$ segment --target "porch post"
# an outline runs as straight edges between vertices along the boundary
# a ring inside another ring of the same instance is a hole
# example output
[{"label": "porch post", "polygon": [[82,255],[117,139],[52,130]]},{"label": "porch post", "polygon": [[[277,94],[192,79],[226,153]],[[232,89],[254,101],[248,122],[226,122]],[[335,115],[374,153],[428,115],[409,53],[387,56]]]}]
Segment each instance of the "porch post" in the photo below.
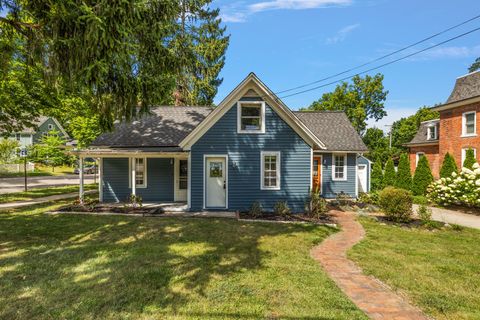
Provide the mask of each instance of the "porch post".
[{"label": "porch post", "polygon": [[79,159],[79,198],[80,204],[83,204],[84,202],[84,160],[82,156],[80,156]]},{"label": "porch post", "polygon": [[99,201],[102,202],[103,202],[103,158],[98,158],[98,174],[99,178],[98,180],[99,186],[98,184],[99,192]]},{"label": "porch post", "polygon": [[135,158],[130,158],[131,164],[131,186],[132,188],[131,193],[132,195],[136,195],[136,163]]}]

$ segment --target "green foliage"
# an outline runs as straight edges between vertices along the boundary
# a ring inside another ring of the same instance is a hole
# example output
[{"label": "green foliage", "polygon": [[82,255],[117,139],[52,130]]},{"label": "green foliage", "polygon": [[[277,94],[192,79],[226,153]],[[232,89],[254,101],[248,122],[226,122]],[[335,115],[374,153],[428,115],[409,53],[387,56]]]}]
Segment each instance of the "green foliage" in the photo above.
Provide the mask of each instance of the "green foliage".
[{"label": "green foliage", "polygon": [[396,175],[394,164],[392,159],[389,159],[386,164],[385,167],[385,169],[383,183],[384,186],[393,186],[395,185]]},{"label": "green foliage", "polygon": [[[79,1],[30,1],[13,0],[0,2],[0,9],[6,16],[0,18],[1,35],[11,40],[1,47],[1,68],[18,58],[29,67],[21,70],[22,75],[18,75],[20,89],[35,91],[34,95],[24,94],[26,102],[30,96],[32,106],[25,105],[29,109],[16,108],[0,120],[23,117],[29,121],[39,112],[34,106],[42,106],[45,98],[56,98],[57,94],[45,95],[43,88],[71,96],[80,97],[87,101],[88,108],[99,117],[99,124],[102,129],[112,129],[114,119],[132,119],[138,114],[148,113],[149,106],[159,104],[171,104],[180,88],[190,94],[186,101],[193,104],[202,104],[211,102],[221,82],[218,76],[224,64],[224,58],[229,38],[224,36],[225,28],[221,26],[219,11],[209,9],[211,0],[166,1],[162,0],[142,1],[117,1],[103,0],[91,2]],[[36,68],[37,72],[29,72],[29,68]],[[26,78],[33,73],[34,79]],[[2,79],[6,73],[1,72]]]},{"label": "green foliage", "polygon": [[403,152],[400,158],[397,171],[396,176],[395,186],[402,189],[409,190],[411,189],[412,181],[411,171],[410,167],[410,163],[409,159],[408,154],[404,153]]},{"label": "green foliage", "polygon": [[469,68],[468,70],[469,72],[473,72],[479,70],[480,68],[480,57],[478,58],[476,58],[476,59]]},{"label": "green foliage", "polygon": [[336,194],[336,199],[337,203],[341,206],[345,206],[350,204],[352,201],[352,197],[346,193],[342,191],[341,192]]},{"label": "green foliage", "polygon": [[16,156],[16,152],[19,147],[19,142],[13,139],[1,138],[0,139],[0,164],[6,164],[11,163],[15,160]]},{"label": "green foliage", "polygon": [[418,195],[414,196],[413,197],[413,203],[416,204],[421,205],[425,205],[429,204],[429,203],[428,199],[424,196],[420,195],[421,196]]},{"label": "green foliage", "polygon": [[58,131],[52,129],[48,134],[43,136],[40,140],[40,143],[36,145],[34,150],[36,161],[52,167],[52,171],[54,171],[54,168],[67,162],[69,157],[64,153],[65,143],[65,139],[60,135]]},{"label": "green foliage", "polygon": [[322,197],[321,197],[320,193],[315,191],[311,191],[310,194],[308,204],[308,211],[309,215],[317,219],[319,219],[325,215],[327,211],[327,201]]},{"label": "green foliage", "polygon": [[369,150],[367,156],[375,162],[379,162],[384,163],[390,158],[398,153],[398,149],[394,147],[390,148],[389,145],[389,136],[385,135],[383,130],[374,127],[372,128],[368,128],[362,138]]},{"label": "green foliage", "polygon": [[422,222],[425,223],[429,223],[431,220],[432,214],[432,210],[425,205],[421,204],[417,210],[417,214]]},{"label": "green foliage", "polygon": [[415,171],[412,183],[412,191],[414,195],[425,195],[428,187],[433,181],[433,177],[427,158],[423,155],[419,160]]},{"label": "green foliage", "polygon": [[262,216],[262,211],[263,213],[262,207],[260,203],[261,202],[255,201],[252,205],[249,210],[249,213],[252,217],[257,218]]},{"label": "green foliage", "polygon": [[72,135],[74,139],[78,140],[78,147],[83,148],[87,147],[101,132],[98,116],[88,117],[77,116],[70,121],[68,125],[68,128]]},{"label": "green foliage", "polygon": [[379,204],[388,219],[397,222],[405,222],[409,221],[412,215],[412,207],[413,199],[412,194],[408,191],[403,189],[399,189],[394,187],[387,187],[379,193]]},{"label": "green foliage", "polygon": [[378,204],[379,196],[378,192],[374,191],[376,192],[363,193],[365,192],[360,193],[359,197],[358,202],[365,204],[369,204],[376,205]]},{"label": "green foliage", "polygon": [[384,89],[383,82],[383,74],[378,74],[372,77],[367,75],[363,78],[357,75],[352,78],[352,83],[343,82],[337,86],[333,92],[323,94],[321,98],[310,105],[306,110],[339,110],[344,111],[356,130],[361,134],[364,132],[367,126],[367,120],[372,119],[378,120],[383,118],[386,114],[384,107],[384,103],[387,97],[388,91]]},{"label": "green foliage", "polygon": [[372,172],[371,175],[371,191],[377,191],[383,189],[384,185],[383,179],[384,180],[382,167],[381,162],[377,161],[376,161],[373,166]]},{"label": "green foliage", "polygon": [[291,210],[288,205],[286,201],[279,201],[275,203],[274,208],[274,213],[280,216],[285,217],[286,217],[291,214]]},{"label": "green foliage", "polygon": [[466,151],[465,158],[465,159],[463,163],[463,167],[465,168],[472,169],[474,164],[476,163],[475,154],[473,149],[471,148],[470,148]]},{"label": "green foliage", "polygon": [[451,154],[447,152],[444,158],[440,172],[440,177],[443,178],[451,177],[453,172],[458,173],[458,169],[454,158]]},{"label": "green foliage", "polygon": [[439,117],[439,112],[433,111],[428,107],[424,106],[417,111],[414,115],[404,118],[394,122],[392,126],[392,145],[400,149],[404,150],[406,149],[402,145],[411,141],[417,132],[421,122],[440,118]]}]

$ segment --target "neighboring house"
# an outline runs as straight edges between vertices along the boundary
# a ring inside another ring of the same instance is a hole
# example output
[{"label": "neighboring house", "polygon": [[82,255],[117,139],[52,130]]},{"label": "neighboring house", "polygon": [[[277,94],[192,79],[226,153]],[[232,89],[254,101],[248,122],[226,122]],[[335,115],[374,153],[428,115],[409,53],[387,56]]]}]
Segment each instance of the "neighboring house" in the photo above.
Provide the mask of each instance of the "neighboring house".
[{"label": "neighboring house", "polygon": [[35,123],[36,128],[32,128],[26,127],[20,132],[14,133],[9,136],[9,139],[16,140],[19,142],[20,147],[27,147],[38,143],[44,135],[48,134],[49,131],[55,130],[59,132],[59,134],[67,140],[70,138],[62,126],[55,118],[51,117],[44,116],[40,116]]},{"label": "neighboring house", "polygon": [[410,143],[406,144],[409,149],[412,173],[415,170],[419,157],[426,156],[429,161],[434,176],[438,179],[440,170],[445,154],[448,152],[454,156],[458,167],[461,167],[465,158],[466,151],[471,147],[474,151],[478,162],[480,158],[478,151],[480,148],[480,134],[479,130],[480,124],[480,70],[461,77],[457,78],[454,88],[446,103],[432,108],[440,113],[440,119],[422,122],[416,135]]},{"label": "neighboring house", "polygon": [[[88,149],[77,151],[80,157],[100,157],[100,202],[124,202],[132,193],[141,196],[144,202],[186,202],[190,210],[248,210],[254,201],[259,201],[265,210],[272,210],[276,202],[285,200],[295,213],[303,211],[311,189],[318,189],[324,197],[331,198],[342,192],[354,197],[359,194],[358,156],[368,150],[344,113],[340,112],[293,112],[281,101],[251,72],[216,108],[204,107],[152,107],[152,115],[146,116],[130,123],[117,124],[113,132],[103,134],[96,139]],[[362,176],[367,186],[370,178]]]}]

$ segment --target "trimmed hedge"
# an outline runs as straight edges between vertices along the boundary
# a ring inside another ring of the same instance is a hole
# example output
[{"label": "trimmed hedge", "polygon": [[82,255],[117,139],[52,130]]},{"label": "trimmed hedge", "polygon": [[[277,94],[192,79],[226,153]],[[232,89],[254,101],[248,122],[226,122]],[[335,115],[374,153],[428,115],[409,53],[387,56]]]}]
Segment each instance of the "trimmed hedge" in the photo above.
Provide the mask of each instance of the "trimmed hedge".
[{"label": "trimmed hedge", "polygon": [[440,177],[443,178],[451,177],[453,172],[458,173],[458,169],[454,158],[451,154],[447,152],[444,158],[440,172]]},{"label": "trimmed hedge", "polygon": [[396,175],[394,164],[392,159],[390,159],[386,162],[384,176],[383,182],[384,186],[393,186],[395,185]]},{"label": "trimmed hedge", "polygon": [[393,187],[387,187],[379,193],[379,204],[388,219],[397,222],[406,222],[410,220],[412,215],[412,208],[413,198],[411,192],[406,190]]},{"label": "trimmed hedge", "polygon": [[411,171],[409,158],[407,154],[403,153],[400,157],[400,159],[396,176],[395,186],[402,189],[409,190],[411,189],[412,181]]},{"label": "trimmed hedge", "polygon": [[419,159],[417,167],[415,171],[412,183],[412,187],[411,189],[414,195],[425,195],[428,187],[433,181],[433,177],[428,161],[428,159],[424,156]]}]

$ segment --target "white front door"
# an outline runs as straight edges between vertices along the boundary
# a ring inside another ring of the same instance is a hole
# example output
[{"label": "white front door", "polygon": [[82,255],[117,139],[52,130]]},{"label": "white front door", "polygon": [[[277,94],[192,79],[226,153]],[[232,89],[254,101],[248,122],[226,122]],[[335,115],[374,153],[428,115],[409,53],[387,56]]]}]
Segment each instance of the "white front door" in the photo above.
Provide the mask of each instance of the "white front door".
[{"label": "white front door", "polygon": [[226,208],[226,196],[227,180],[226,182],[227,177],[226,158],[224,157],[207,157],[205,163],[205,186],[206,190],[205,202],[206,200],[205,207],[208,208]]},{"label": "white front door", "polygon": [[366,165],[358,165],[358,173],[359,191],[362,192],[366,192],[368,191],[367,180],[367,169]]}]

